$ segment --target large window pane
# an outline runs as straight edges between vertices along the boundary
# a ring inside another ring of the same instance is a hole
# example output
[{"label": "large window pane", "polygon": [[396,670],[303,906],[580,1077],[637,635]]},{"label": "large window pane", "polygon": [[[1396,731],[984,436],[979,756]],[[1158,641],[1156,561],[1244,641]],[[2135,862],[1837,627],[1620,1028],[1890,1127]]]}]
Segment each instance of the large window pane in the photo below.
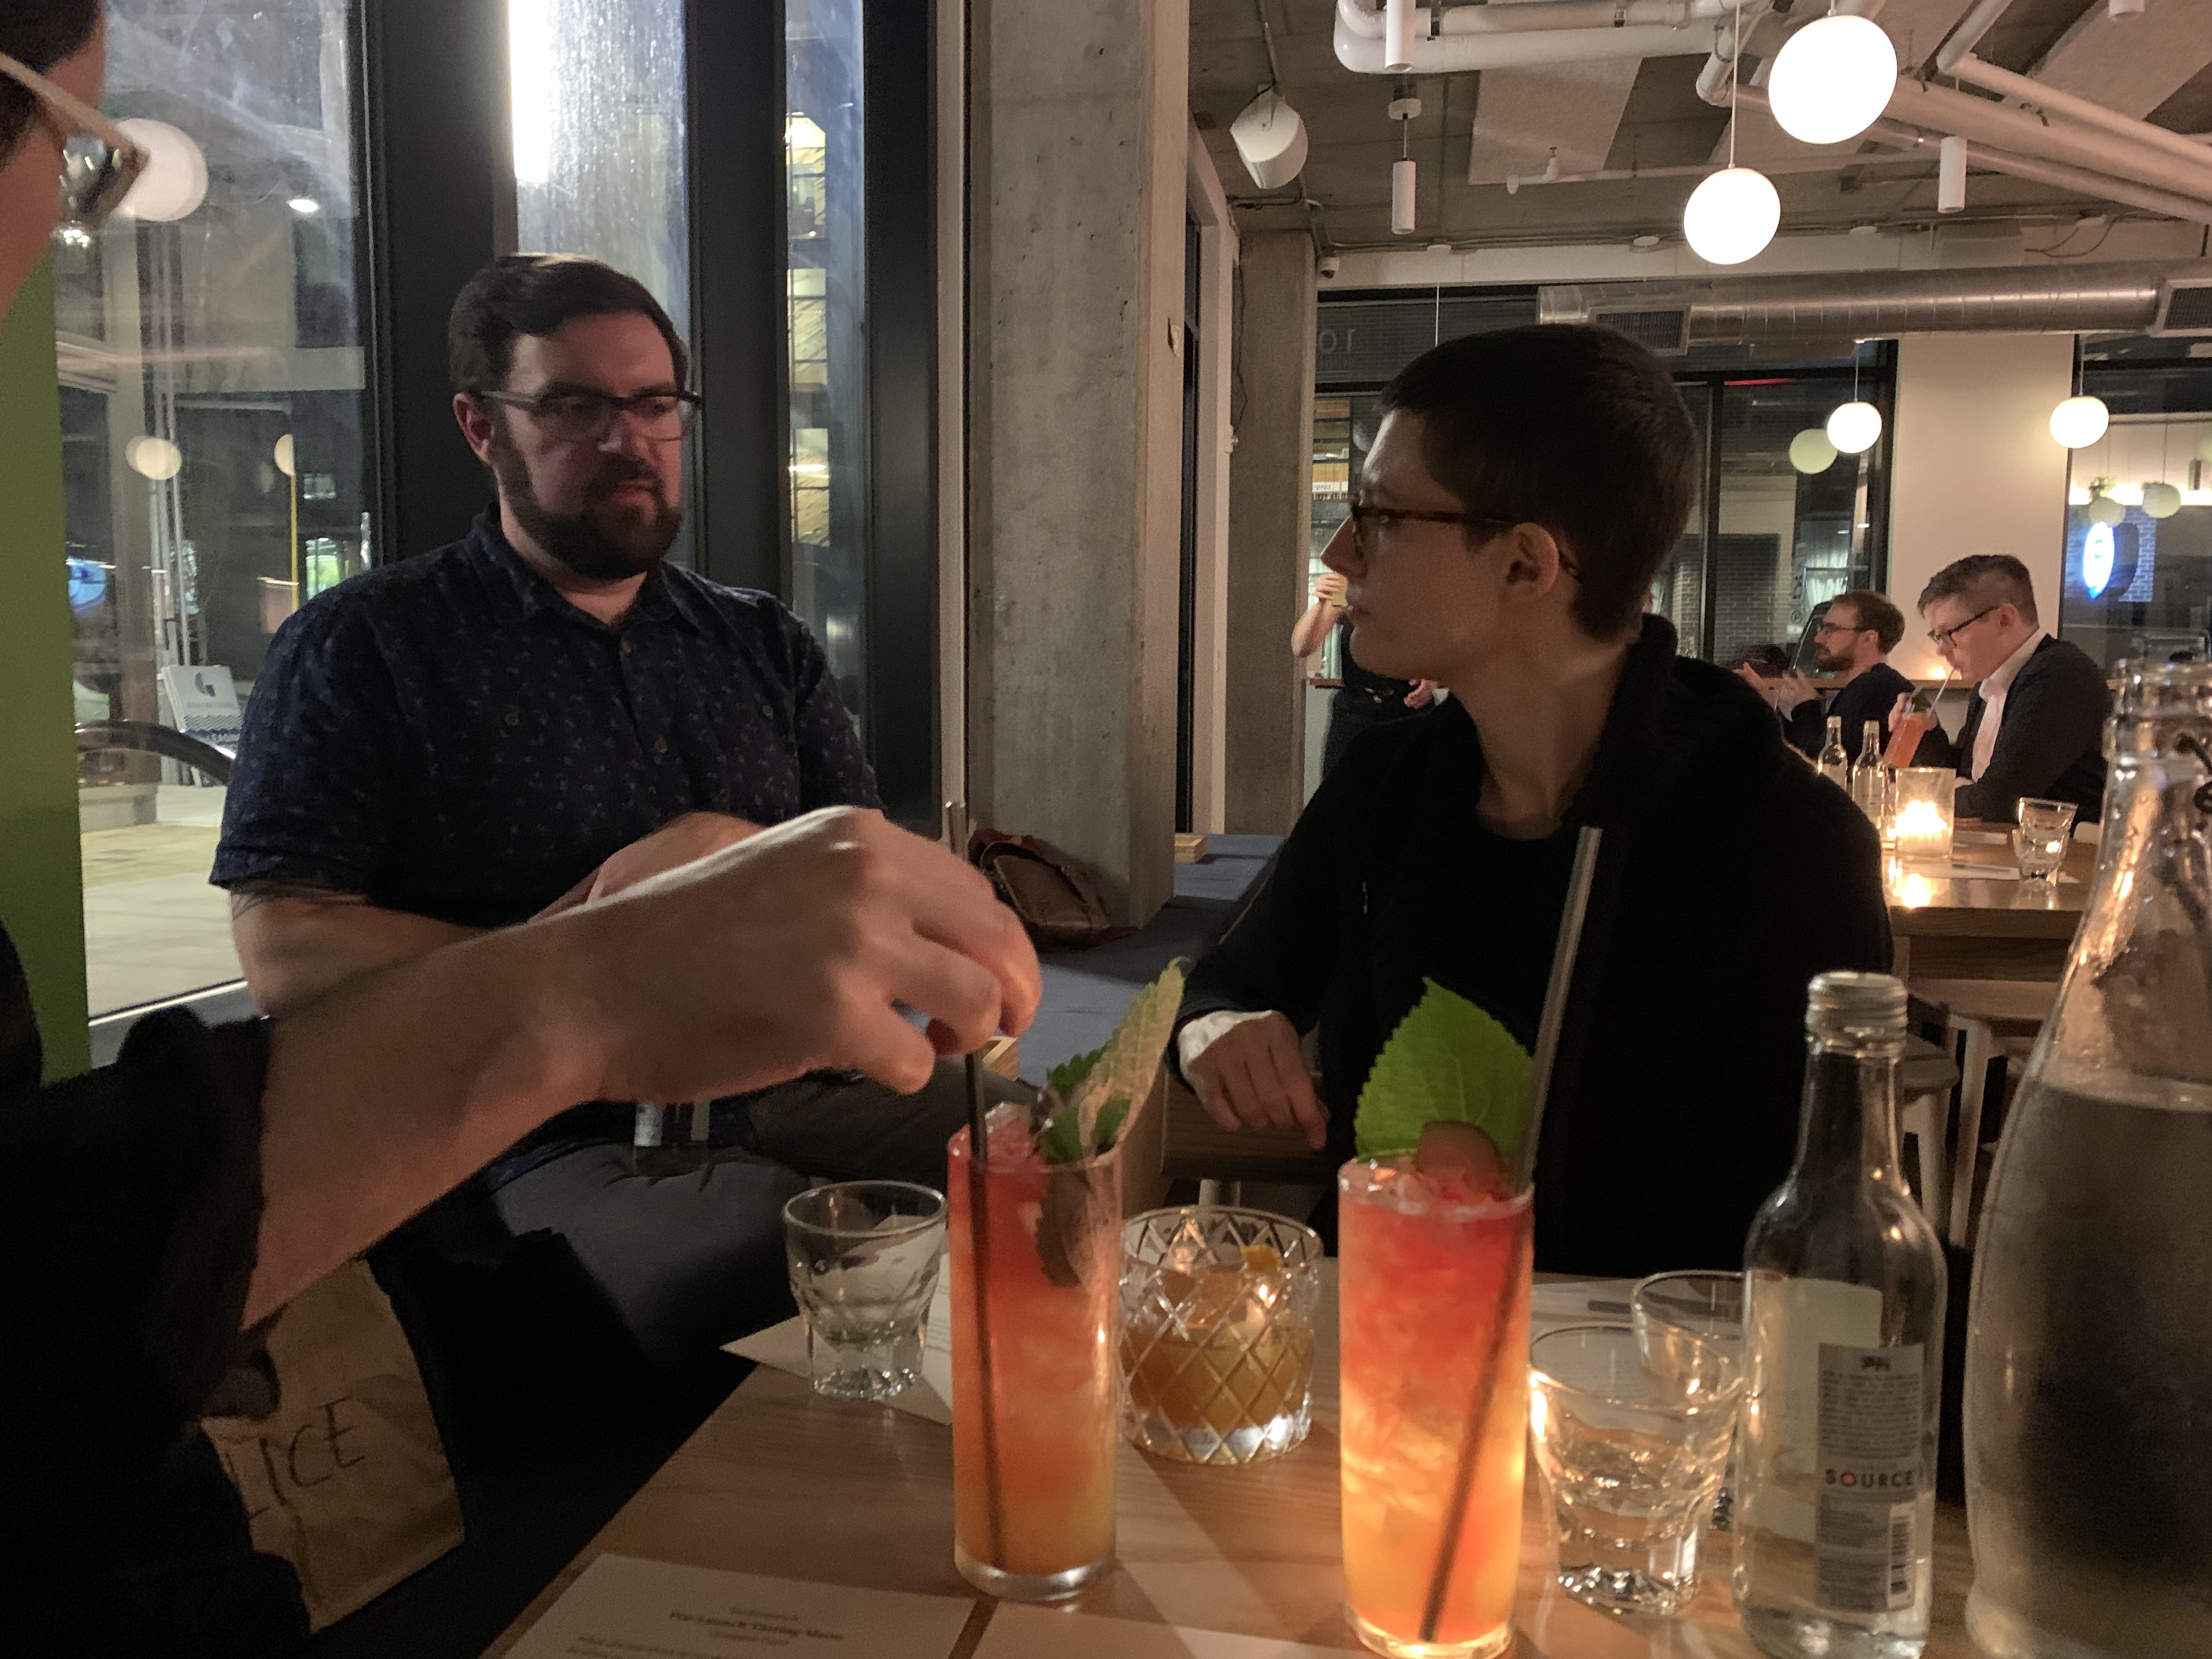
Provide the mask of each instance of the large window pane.
[{"label": "large window pane", "polygon": [[[276,626],[305,599],[367,566],[374,539],[363,465],[364,385],[356,246],[359,199],[354,162],[351,0],[114,0],[109,7],[107,107],[119,117],[161,124],[137,130],[157,159],[130,205],[93,238],[58,247],[55,262],[77,719],[156,722],[222,734],[232,696],[244,702]],[[225,896],[206,884],[223,792],[151,754],[113,749],[87,757],[81,788],[90,1000],[95,1016],[236,978]]]},{"label": "large window pane", "polygon": [[787,119],[785,132],[787,195],[790,447],[791,596],[794,608],[820,641],[847,707],[865,725],[864,684],[867,500],[866,492],[861,21],[860,0],[786,0]]},{"label": "large window pane", "polygon": [[2063,572],[2061,623],[2063,635],[2107,667],[2129,658],[2161,660],[2183,652],[2201,658],[2212,653],[2212,412],[2192,414],[2116,416],[2102,441],[2073,453]]}]

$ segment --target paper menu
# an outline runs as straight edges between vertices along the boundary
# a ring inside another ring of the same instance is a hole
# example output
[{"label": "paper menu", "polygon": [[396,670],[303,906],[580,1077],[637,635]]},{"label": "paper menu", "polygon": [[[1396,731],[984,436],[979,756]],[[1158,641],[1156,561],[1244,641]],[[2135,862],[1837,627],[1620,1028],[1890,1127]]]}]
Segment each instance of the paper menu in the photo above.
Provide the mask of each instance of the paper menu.
[{"label": "paper menu", "polygon": [[945,1659],[957,1640],[975,1604],[968,1599],[832,1586],[601,1553],[510,1650],[507,1659],[740,1659],[768,1654],[841,1656],[841,1659]]},{"label": "paper menu", "polygon": [[[881,1403],[942,1425],[951,1425],[952,1397],[949,1265],[942,1267],[926,1317],[922,1375],[902,1394]],[[810,1372],[804,1321],[796,1317],[724,1345],[724,1351],[802,1377]]]},{"label": "paper menu", "polygon": [[1340,1659],[1346,1649],[1133,1621],[1115,1620],[1004,1602],[997,1607],[973,1659],[1035,1659],[1048,1654],[1052,1659]]}]

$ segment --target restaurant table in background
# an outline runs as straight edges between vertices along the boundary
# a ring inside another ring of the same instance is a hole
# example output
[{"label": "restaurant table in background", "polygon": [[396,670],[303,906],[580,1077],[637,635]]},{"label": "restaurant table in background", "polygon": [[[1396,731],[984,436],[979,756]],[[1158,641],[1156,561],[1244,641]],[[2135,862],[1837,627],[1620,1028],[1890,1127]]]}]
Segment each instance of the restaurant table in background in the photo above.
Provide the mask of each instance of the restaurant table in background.
[{"label": "restaurant table in background", "polygon": [[[603,1553],[860,1588],[973,1597],[952,1566],[950,1431],[885,1406],[847,1405],[815,1397],[803,1379],[763,1367],[734,1392],[486,1654],[499,1659],[593,1559]],[[1361,1651],[1344,1621],[1340,1552],[1334,1261],[1329,1261],[1317,1331],[1314,1430],[1305,1444],[1275,1462],[1233,1469],[1168,1463],[1121,1448],[1118,1571],[1066,1606],[1079,1613]],[[1729,1601],[1728,1534],[1711,1534],[1698,1595],[1685,1614],[1672,1620],[1616,1620],[1574,1602],[1553,1584],[1550,1526],[1532,1462],[1522,1534],[1515,1659],[1757,1659]],[[1963,1630],[1963,1602],[1972,1576],[1962,1510],[1937,1506],[1934,1620],[1926,1659],[1974,1659]],[[1538,1285],[1535,1326],[1626,1317],[1626,1285],[1544,1279]],[[979,1601],[951,1655],[965,1659],[981,1639],[996,1603]]]},{"label": "restaurant table in background", "polygon": [[[1891,861],[1887,871],[1887,888],[1894,948],[1893,972],[1901,979],[2055,981],[2058,977],[2091,890],[2099,848],[2087,842],[2071,844],[2056,880],[2026,883],[2010,875],[1984,878],[1950,876]],[[1953,865],[2013,870],[2014,857],[2008,832],[1962,827],[1957,834]]]}]

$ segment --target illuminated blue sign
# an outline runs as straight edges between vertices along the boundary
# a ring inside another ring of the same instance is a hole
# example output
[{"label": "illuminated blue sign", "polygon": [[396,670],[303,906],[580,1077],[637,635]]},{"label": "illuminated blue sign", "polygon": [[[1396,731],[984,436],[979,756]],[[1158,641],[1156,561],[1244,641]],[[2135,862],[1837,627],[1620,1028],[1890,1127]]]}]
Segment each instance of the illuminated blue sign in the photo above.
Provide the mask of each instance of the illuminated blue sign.
[{"label": "illuminated blue sign", "polygon": [[2116,556],[2115,541],[2111,525],[2093,522],[2087,528],[2082,544],[2081,564],[2081,577],[2086,592],[2092,599],[2102,597],[2111,581],[2114,569]]}]

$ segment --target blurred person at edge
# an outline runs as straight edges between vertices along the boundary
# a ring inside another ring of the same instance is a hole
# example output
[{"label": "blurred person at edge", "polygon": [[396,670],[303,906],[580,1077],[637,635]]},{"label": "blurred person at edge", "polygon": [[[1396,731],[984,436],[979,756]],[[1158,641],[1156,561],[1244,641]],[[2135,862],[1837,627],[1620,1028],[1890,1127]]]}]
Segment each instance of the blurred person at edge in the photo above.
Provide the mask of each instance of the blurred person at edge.
[{"label": "blurred person at edge", "polygon": [[[1790,755],[1772,713],[1723,667],[1678,654],[1674,629],[1639,603],[1678,542],[1694,495],[1697,438],[1672,377],[1643,346],[1605,328],[1551,325],[1472,336],[1431,349],[1392,381],[1352,514],[1323,556],[1346,579],[1355,646],[1376,672],[1437,679],[1452,696],[1431,713],[1365,732],[1312,797],[1246,915],[1192,971],[1171,1054],[1207,1112],[1224,1127],[1296,1129],[1340,1160],[1354,1153],[1354,1108],[1384,1043],[1433,982],[1475,1005],[1467,1071],[1509,1091],[1528,1073],[1581,827],[1601,827],[1603,841],[1538,1155],[1535,1262],[1545,1269],[1638,1277],[1669,1261],[1733,1260],[1755,1210],[1787,1171],[1796,1141],[1806,984],[1826,969],[1886,969],[1891,951],[1875,833],[1853,804]],[[1317,1029],[1322,1084],[1310,1079],[1300,1039]]]},{"label": "blurred person at edge", "polygon": [[[2018,559],[2004,555],[1976,555],[1960,559],[1939,570],[1921,592],[1917,605],[1933,644],[1960,676],[1975,687],[1956,741],[1948,738],[1939,725],[1922,738],[1915,763],[1953,768],[1960,776],[1955,805],[1960,817],[2011,823],[2022,797],[2072,802],[2081,822],[2095,822],[2101,815],[2106,773],[2101,738],[2112,700],[2103,673],[2084,651],[2041,629],[2028,569]],[[1901,718],[1907,699],[1899,697],[1892,719]]]},{"label": "blurred person at edge", "polygon": [[1333,771],[1360,732],[1374,726],[1422,711],[1433,704],[1439,687],[1431,680],[1407,681],[1372,673],[1357,661],[1351,646],[1352,623],[1345,611],[1346,586],[1344,576],[1332,569],[1314,580],[1310,604],[1293,627],[1291,643],[1294,656],[1302,661],[1318,654],[1332,629],[1340,632],[1340,686],[1332,696],[1322,753],[1322,776]]},{"label": "blurred person at edge", "polygon": [[1884,745],[1888,741],[1890,714],[1899,696],[1910,697],[1912,684],[1886,660],[1904,636],[1904,616],[1885,595],[1869,590],[1852,590],[1832,600],[1813,635],[1818,665],[1823,674],[1842,677],[1843,684],[1825,707],[1818,689],[1807,678],[1786,669],[1779,675],[1763,675],[1741,667],[1737,672],[1776,708],[1790,744],[1809,758],[1817,758],[1826,744],[1826,720],[1841,719],[1844,746],[1854,762],[1858,757],[1867,720],[1877,721]]},{"label": "blurred person at edge", "polygon": [[[832,808],[556,917],[452,945],[375,972],[285,1018],[207,1029],[180,1011],[142,1019],[116,1065],[46,1088],[25,974],[0,930],[0,1414],[10,1427],[0,1460],[0,1650],[11,1655],[263,1655],[291,1652],[304,1639],[305,1615],[288,1565],[253,1553],[241,1504],[196,1423],[241,1334],[539,1123],[580,1099],[700,1099],[840,1065],[910,1090],[927,1081],[937,1057],[1026,1026],[1038,998],[1038,968],[1020,929],[974,870],[866,811]],[[0,65],[0,308],[10,307],[56,223],[62,144],[81,125],[70,106],[98,101],[106,55],[98,0],[11,0],[0,12],[0,52],[51,77],[56,98]],[[900,1018],[902,1002],[933,1016],[927,1035]]]}]

